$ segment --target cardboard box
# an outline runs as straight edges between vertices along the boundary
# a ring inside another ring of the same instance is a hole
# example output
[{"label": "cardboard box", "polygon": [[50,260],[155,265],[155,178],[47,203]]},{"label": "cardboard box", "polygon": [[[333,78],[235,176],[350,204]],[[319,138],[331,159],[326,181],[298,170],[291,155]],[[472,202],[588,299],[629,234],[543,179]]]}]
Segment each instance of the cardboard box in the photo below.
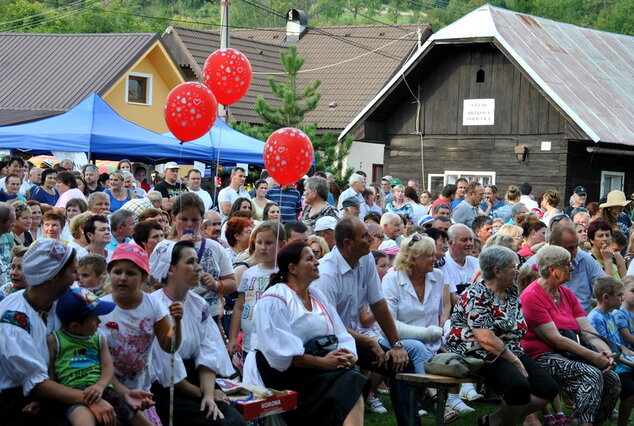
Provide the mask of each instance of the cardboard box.
[{"label": "cardboard box", "polygon": [[236,407],[243,416],[245,420],[251,420],[296,409],[297,405],[297,393],[293,391],[287,391],[287,394],[269,396],[265,399],[254,400],[243,402],[237,402]]}]

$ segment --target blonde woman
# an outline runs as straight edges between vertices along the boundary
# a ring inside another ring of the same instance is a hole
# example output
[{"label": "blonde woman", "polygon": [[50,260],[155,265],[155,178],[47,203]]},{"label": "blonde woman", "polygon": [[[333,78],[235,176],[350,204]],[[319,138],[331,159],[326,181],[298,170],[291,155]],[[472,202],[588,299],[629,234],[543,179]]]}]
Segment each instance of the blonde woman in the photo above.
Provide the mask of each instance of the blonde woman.
[{"label": "blonde woman", "polygon": [[330,252],[328,245],[322,237],[314,235],[311,235],[308,239],[308,244],[312,251],[314,255],[318,260]]}]

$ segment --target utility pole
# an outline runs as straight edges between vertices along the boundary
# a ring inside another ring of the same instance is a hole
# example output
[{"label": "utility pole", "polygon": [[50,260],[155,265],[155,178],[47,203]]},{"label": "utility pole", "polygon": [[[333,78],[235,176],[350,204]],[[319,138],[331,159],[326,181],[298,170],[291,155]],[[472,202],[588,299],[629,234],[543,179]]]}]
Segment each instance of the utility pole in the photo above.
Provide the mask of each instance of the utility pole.
[{"label": "utility pole", "polygon": [[[220,0],[221,10],[221,19],[220,42],[220,49],[230,48],[230,4],[231,4],[229,0]],[[219,105],[218,114],[225,122],[228,121],[228,112],[226,106]]]}]

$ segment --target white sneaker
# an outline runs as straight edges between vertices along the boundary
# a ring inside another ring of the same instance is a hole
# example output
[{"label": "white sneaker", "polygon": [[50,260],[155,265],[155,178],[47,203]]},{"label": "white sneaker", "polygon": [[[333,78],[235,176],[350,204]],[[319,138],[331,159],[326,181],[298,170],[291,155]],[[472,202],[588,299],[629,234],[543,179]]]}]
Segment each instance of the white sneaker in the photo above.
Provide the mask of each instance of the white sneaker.
[{"label": "white sneaker", "polygon": [[381,402],[378,397],[374,396],[370,397],[368,397],[366,403],[366,410],[370,412],[375,413],[382,414],[387,413],[387,409],[385,408]]},{"label": "white sneaker", "polygon": [[428,414],[426,410],[422,409],[418,411],[418,416],[421,417],[426,416]]},{"label": "white sneaker", "polygon": [[480,400],[484,398],[484,396],[478,393],[473,384],[469,383],[464,383],[461,387],[459,395],[463,400],[472,401]]},{"label": "white sneaker", "polygon": [[476,410],[470,407],[466,404],[461,400],[461,399],[457,398],[453,401],[447,401],[447,405],[459,413],[462,414],[469,413],[477,411]]}]

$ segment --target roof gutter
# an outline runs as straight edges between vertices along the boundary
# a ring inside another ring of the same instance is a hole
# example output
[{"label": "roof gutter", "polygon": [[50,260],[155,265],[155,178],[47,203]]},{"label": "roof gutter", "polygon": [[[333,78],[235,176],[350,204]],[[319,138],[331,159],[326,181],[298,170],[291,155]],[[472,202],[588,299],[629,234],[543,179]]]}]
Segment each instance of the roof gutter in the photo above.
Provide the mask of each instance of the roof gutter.
[{"label": "roof gutter", "polygon": [[630,151],[621,149],[610,148],[600,147],[586,147],[586,151],[591,154],[604,154],[608,155],[629,156],[634,156],[634,151]]}]

